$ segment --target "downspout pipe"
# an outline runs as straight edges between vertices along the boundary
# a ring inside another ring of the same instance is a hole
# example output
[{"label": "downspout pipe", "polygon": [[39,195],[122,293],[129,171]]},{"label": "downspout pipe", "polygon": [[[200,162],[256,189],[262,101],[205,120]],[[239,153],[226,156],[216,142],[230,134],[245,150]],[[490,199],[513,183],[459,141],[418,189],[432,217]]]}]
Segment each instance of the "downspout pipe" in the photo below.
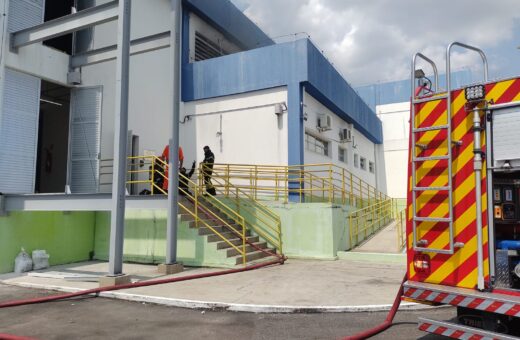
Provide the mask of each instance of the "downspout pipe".
[{"label": "downspout pipe", "polygon": [[473,121],[474,143],[474,147],[473,151],[474,155],[475,189],[476,211],[477,247],[477,288],[481,291],[485,289],[483,267],[483,251],[482,247],[483,243],[482,230],[482,204],[481,195],[482,161],[482,153],[480,141],[481,141],[481,120],[480,113],[481,109],[476,106],[473,109]]}]

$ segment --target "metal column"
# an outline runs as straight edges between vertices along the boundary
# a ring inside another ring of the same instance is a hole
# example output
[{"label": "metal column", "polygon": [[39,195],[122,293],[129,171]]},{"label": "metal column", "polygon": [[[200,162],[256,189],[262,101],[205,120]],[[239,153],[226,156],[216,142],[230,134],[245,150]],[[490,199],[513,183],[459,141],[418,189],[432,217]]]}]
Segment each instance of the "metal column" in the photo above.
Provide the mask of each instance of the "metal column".
[{"label": "metal column", "polygon": [[116,82],[115,113],[114,136],[114,150],[113,173],[112,198],[109,261],[109,275],[114,276],[122,274],[123,243],[124,235],[124,229],[126,172],[128,117],[129,70],[130,26],[131,0],[119,0],[119,11],[117,43]]},{"label": "metal column", "polygon": [[172,87],[172,114],[171,137],[169,141],[169,148],[168,205],[167,228],[166,264],[175,264],[177,259],[177,247],[178,185],[179,134],[180,98],[181,89],[180,74],[180,67],[181,59],[180,48],[182,17],[182,7],[181,0],[171,0],[171,32],[170,37],[171,41],[170,45],[172,54],[170,59],[171,61]]}]

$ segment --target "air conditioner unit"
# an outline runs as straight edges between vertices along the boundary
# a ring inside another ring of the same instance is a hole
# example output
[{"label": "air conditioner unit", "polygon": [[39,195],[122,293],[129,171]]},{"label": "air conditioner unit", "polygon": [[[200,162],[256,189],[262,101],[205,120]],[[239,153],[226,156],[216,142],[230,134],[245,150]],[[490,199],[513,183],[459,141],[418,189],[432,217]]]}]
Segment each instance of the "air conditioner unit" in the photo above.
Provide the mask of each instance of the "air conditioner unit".
[{"label": "air conditioner unit", "polygon": [[318,114],[318,116],[317,127],[320,132],[323,131],[331,130],[332,124],[332,117],[328,114]]},{"label": "air conditioner unit", "polygon": [[339,136],[340,142],[344,143],[347,142],[351,142],[352,140],[352,130],[348,128],[341,128],[339,132]]}]

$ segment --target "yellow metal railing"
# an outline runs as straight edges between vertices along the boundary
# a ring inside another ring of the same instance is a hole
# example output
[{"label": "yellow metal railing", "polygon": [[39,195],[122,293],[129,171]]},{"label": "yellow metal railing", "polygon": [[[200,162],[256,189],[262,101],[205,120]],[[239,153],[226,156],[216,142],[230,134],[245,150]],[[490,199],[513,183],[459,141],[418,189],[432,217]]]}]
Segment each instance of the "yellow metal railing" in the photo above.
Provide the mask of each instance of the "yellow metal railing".
[{"label": "yellow metal railing", "polygon": [[406,218],[405,220],[406,212],[406,199],[395,198],[393,199],[394,203],[394,218],[396,223],[397,243],[397,249],[400,251],[404,249],[406,245]]},{"label": "yellow metal railing", "polygon": [[273,199],[288,202],[290,197],[299,202],[324,202],[344,204],[362,208],[383,200],[390,198],[346,169],[332,164],[315,164],[292,166],[231,164],[214,164],[214,171],[218,172],[218,176],[225,179],[225,183],[231,183],[256,199]]},{"label": "yellow metal railing", "polygon": [[405,244],[405,228],[404,219],[405,215],[404,210],[400,205],[398,199],[386,199],[375,203],[364,208],[353,211],[347,216],[349,227],[350,247],[351,249],[358,245],[364,240],[384,227],[393,221],[396,223],[397,239],[397,251],[402,250]]},{"label": "yellow metal railing", "polygon": [[[221,222],[234,233],[241,235],[243,247],[231,246],[245,257],[246,228],[254,231],[282,254],[281,222],[279,216],[261,202],[265,200],[290,201],[309,202],[325,202],[348,205],[359,209],[348,215],[351,248],[393,220],[398,221],[398,249],[404,245],[404,227],[403,212],[398,210],[398,203],[346,169],[332,164],[314,164],[290,166],[232,164],[213,164],[211,180],[219,198],[212,196],[203,196],[204,188],[204,170],[201,166],[197,171],[198,184],[185,178],[191,191],[182,193],[193,202],[194,208],[180,205],[182,209],[194,217],[197,225],[201,223],[210,229],[227,243],[232,244],[215,229],[200,219],[199,210],[204,210]],[[150,194],[167,194],[160,184],[167,179],[164,169],[167,169],[167,163],[157,156],[136,156],[129,158],[128,166],[129,180],[128,185],[144,185],[149,187]],[[213,207],[240,227],[236,228],[219,217],[212,211]]]},{"label": "yellow metal railing", "polygon": [[[179,193],[183,195],[193,206],[192,210],[186,201],[179,203],[179,207],[194,218],[196,227],[199,227],[201,224],[211,230],[216,235],[239,253],[242,258],[243,265],[246,265],[247,260],[246,241],[246,224],[244,218],[237,213],[227,205],[215,197],[211,196],[201,196],[200,191],[196,183],[192,181],[182,174],[179,174],[180,178],[188,184],[188,189],[179,188]],[[213,219],[218,221],[220,225],[228,230],[241,239],[240,247],[234,244],[213,226],[207,222],[204,217]],[[220,212],[224,214],[238,226],[238,229],[230,223],[217,212],[215,212],[214,207]]]},{"label": "yellow metal railing", "polygon": [[[166,194],[166,191],[158,184],[167,179],[164,169],[167,169],[168,165],[162,158],[153,155],[149,156],[131,156],[127,157],[127,179],[126,183],[128,186],[137,185],[144,185],[145,188],[150,191],[150,195],[161,194]],[[113,159],[102,159],[100,162],[100,170],[99,175],[100,179],[99,184],[100,186],[112,184],[113,166]]]},{"label": "yellow metal railing", "polygon": [[[225,173],[218,169],[212,169],[211,182],[217,193],[223,199],[227,199],[228,204],[232,206],[233,210],[242,216],[246,216],[245,221],[247,227],[252,230],[271,245],[275,247],[279,254],[283,254],[282,243],[281,221],[278,215],[258,200],[248,192],[237,186],[231,183]],[[199,172],[199,189],[204,191],[204,173],[210,170],[202,163]]]},{"label": "yellow metal railing", "polygon": [[[157,184],[167,180],[166,171],[168,164],[161,158],[154,156],[132,156],[128,157],[129,165],[128,173],[131,179],[135,174],[138,179],[133,179],[127,180],[126,184],[146,184],[150,186],[150,195],[161,194],[167,194],[166,190],[161,185]],[[135,160],[139,162],[139,167],[146,167],[142,170],[136,170]],[[145,179],[140,179],[138,175],[145,174],[147,175]]]},{"label": "yellow metal railing", "polygon": [[[178,204],[182,212],[192,216],[196,227],[205,226],[237,252],[242,258],[242,263],[245,265],[247,261],[246,240],[246,226],[245,219],[228,205],[215,197],[202,195],[202,191],[195,182],[183,175],[179,174],[180,180],[187,184],[187,189],[179,188],[179,193],[186,199],[180,200]],[[156,156],[133,156],[128,158],[127,169],[128,178],[127,185],[143,185],[150,191],[150,195],[154,195],[158,194],[167,195],[167,190],[163,189],[161,184],[168,179],[166,172],[168,168],[168,164],[162,159]],[[237,237],[241,239],[240,245],[236,245],[215,228],[214,223],[208,223],[209,220],[215,221],[226,230],[230,231]],[[108,163],[112,160],[106,159],[100,168],[105,170],[99,173],[106,176],[113,173],[107,169],[113,166]],[[222,217],[222,214],[227,217]]]}]

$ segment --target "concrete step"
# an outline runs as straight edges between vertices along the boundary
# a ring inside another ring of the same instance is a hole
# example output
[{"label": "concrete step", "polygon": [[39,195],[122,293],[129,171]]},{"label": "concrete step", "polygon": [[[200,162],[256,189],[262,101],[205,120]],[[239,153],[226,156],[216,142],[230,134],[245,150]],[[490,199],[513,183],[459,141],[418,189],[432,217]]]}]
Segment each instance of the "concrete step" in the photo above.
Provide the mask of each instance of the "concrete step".
[{"label": "concrete step", "polygon": [[[256,252],[251,252],[246,254],[246,262],[254,261],[255,260],[270,256],[270,255],[262,251],[254,251]],[[242,255],[238,255],[233,258],[235,258],[235,262],[237,265],[242,264]],[[272,253],[276,253],[274,249],[265,249]]]},{"label": "concrete step", "polygon": [[[228,243],[224,241],[221,241],[217,243],[217,249],[222,249],[231,248],[231,247]],[[257,236],[250,236],[245,239],[249,242],[254,243],[259,241],[259,237]],[[229,240],[233,245],[241,245],[242,243],[242,239],[240,238],[237,238]]]},{"label": "concrete step", "polygon": [[183,211],[179,211],[182,213],[178,214],[181,216],[181,221],[194,221],[194,217],[190,214],[187,213]]},{"label": "concrete step", "polygon": [[[228,219],[223,219],[223,221],[219,219],[213,218],[202,218],[199,222],[199,227],[203,227],[205,225],[201,223],[202,221],[208,224],[209,225],[214,226],[225,225],[224,221],[225,222],[231,225],[235,225],[236,224],[234,220]],[[194,219],[193,216],[189,222],[189,228],[193,228],[197,227]]]},{"label": "concrete step", "polygon": [[[228,216],[228,215],[222,212],[217,208],[214,207],[211,202],[203,201],[204,207],[199,207],[198,212],[199,218],[208,219],[214,219],[218,220],[217,216],[228,221],[233,221]],[[192,202],[185,199],[181,202],[185,208],[190,210],[191,212],[195,212],[195,204]],[[189,215],[184,208],[180,208],[179,213]],[[190,220],[187,216],[185,220]],[[193,220],[193,217],[190,218]]]},{"label": "concrete step", "polygon": [[[267,243],[265,242],[258,242],[253,244],[257,247],[252,246],[254,245],[247,244],[245,248],[247,254],[259,251],[258,248],[263,249],[267,248]],[[227,250],[227,257],[232,257],[240,254],[240,253],[236,248],[231,248]],[[238,249],[242,250],[241,244]]]},{"label": "concrete step", "polygon": [[[220,236],[215,234],[209,234],[207,237],[207,241],[210,242],[216,242],[220,241],[224,242]],[[229,240],[237,239],[237,235],[235,233],[229,232],[225,232],[220,234],[225,238]],[[249,230],[247,230],[246,233],[246,237],[249,237],[251,234]]]},{"label": "concrete step", "polygon": [[[208,227],[202,226],[196,229],[198,229],[198,234],[201,235],[207,235],[214,234],[214,231]],[[222,225],[214,225],[216,226],[211,226],[215,231],[220,233],[227,232],[234,232],[226,226]],[[241,227],[237,225],[231,224],[230,225],[230,226],[241,232]]]}]

